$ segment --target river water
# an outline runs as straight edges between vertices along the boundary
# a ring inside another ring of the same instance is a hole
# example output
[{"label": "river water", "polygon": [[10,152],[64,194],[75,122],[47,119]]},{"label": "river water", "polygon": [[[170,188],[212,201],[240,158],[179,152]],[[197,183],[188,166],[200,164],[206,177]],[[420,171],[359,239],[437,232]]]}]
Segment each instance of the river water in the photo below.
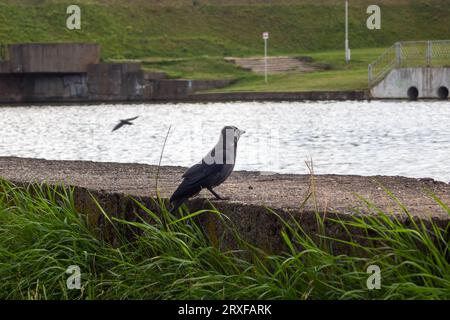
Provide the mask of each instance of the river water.
[{"label": "river water", "polygon": [[[309,173],[306,161],[313,161],[315,174],[398,175],[433,179],[450,182],[450,102],[405,102],[391,101],[353,102],[296,102],[268,103],[158,104],[117,105],[0,107],[0,156],[34,157],[55,160],[85,160],[111,162],[158,164],[167,130],[172,125],[162,160],[163,165],[189,166],[197,162],[215,144],[221,129],[224,125],[234,125],[247,132],[240,140],[237,154],[236,169],[290,173]],[[135,116],[140,115],[133,126],[126,126],[115,132],[110,132],[118,120]]]}]

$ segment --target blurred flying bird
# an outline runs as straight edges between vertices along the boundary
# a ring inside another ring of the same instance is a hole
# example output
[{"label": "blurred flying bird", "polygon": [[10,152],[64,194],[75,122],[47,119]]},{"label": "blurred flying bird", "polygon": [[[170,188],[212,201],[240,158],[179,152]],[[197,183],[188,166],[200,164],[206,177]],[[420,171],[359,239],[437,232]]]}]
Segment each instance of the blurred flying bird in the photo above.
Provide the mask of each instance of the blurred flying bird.
[{"label": "blurred flying bird", "polygon": [[196,195],[203,189],[206,189],[214,195],[217,200],[227,200],[216,193],[213,189],[225,181],[230,175],[234,168],[236,158],[237,144],[240,138],[245,132],[233,126],[226,126],[221,131],[218,143],[215,146],[201,161],[187,170],[182,176],[183,180],[169,200],[172,205],[171,213],[175,212],[187,199]]},{"label": "blurred flying bird", "polygon": [[112,132],[117,130],[121,128],[122,126],[127,125],[133,125],[133,123],[131,121],[135,120],[139,117],[137,116],[132,118],[120,120],[120,122],[113,128]]}]

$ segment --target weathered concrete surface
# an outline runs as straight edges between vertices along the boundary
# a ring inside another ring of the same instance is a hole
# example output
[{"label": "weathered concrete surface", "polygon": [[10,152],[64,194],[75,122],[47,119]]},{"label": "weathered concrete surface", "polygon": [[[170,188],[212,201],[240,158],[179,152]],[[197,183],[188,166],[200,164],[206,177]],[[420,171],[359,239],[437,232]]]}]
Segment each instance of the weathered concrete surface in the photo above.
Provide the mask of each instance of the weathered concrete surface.
[{"label": "weathered concrete surface", "polygon": [[307,91],[303,92],[236,92],[214,93],[197,93],[189,96],[188,100],[201,102],[234,101],[312,101],[333,100],[337,101],[354,100],[365,100],[369,99],[369,93],[365,91]]},{"label": "weathered concrete surface", "polygon": [[264,74],[266,67],[266,60],[267,62],[267,70],[269,74],[274,74],[279,73],[290,72],[307,73],[317,71],[322,69],[317,63],[316,65],[311,57],[300,57],[278,56],[271,56],[266,59],[263,57],[240,58],[234,57],[226,57],[225,60],[235,64],[244,69],[260,74]]},{"label": "weathered concrete surface", "polygon": [[86,98],[99,101],[130,100],[143,99],[144,95],[144,73],[141,69],[141,63],[100,63],[89,65],[87,71],[87,83],[89,95]]},{"label": "weathered concrete surface", "polygon": [[28,74],[0,74],[0,102],[10,103],[39,102],[65,101],[69,102],[71,101],[88,100],[88,90],[85,74],[56,74],[34,73]]},{"label": "weathered concrete surface", "polygon": [[408,88],[415,87],[418,91],[418,98],[432,98],[434,99],[441,98],[438,92],[440,88],[447,88],[447,95],[450,88],[450,68],[398,68],[392,70],[388,75],[371,89],[371,96],[374,98],[408,99]]},{"label": "weathered concrete surface", "polygon": [[202,91],[207,90],[218,88],[222,88],[227,86],[234,82],[234,80],[227,79],[221,80],[197,80],[175,79],[161,79],[163,80],[149,81],[148,84],[152,89],[149,98],[157,100],[174,101],[185,100],[189,100],[191,95],[198,91]]},{"label": "weathered concrete surface", "polygon": [[[243,171],[234,173],[224,184],[216,189],[222,195],[231,197],[231,201],[214,201],[207,192],[202,192],[199,198],[191,200],[188,204],[191,210],[209,208],[208,199],[221,211],[237,224],[239,230],[246,239],[270,251],[279,251],[283,246],[279,237],[280,221],[273,215],[268,213],[266,207],[272,208],[282,216],[294,215],[308,232],[314,232],[317,227],[315,211],[329,217],[335,214],[343,216],[353,213],[357,207],[364,212],[371,213],[359,199],[358,195],[372,202],[385,212],[402,215],[402,211],[380,186],[385,186],[400,200],[414,217],[421,218],[432,217],[437,223],[448,224],[450,216],[427,194],[427,190],[433,192],[445,203],[450,204],[450,185],[429,179],[415,179],[400,177],[374,177],[323,175],[312,177],[308,175],[285,175]],[[19,183],[41,182],[56,183],[62,182],[76,187],[76,202],[80,211],[88,214],[92,223],[104,228],[105,222],[90,198],[89,191],[95,196],[109,214],[133,219],[133,212],[141,211],[128,195],[138,198],[153,210],[157,167],[138,164],[101,163],[72,161],[53,161],[8,157],[0,159],[0,177]],[[159,175],[159,189],[162,197],[168,198],[175,189],[185,168],[177,167],[161,167]],[[230,235],[222,237],[223,227],[214,215],[208,215],[202,220],[211,239],[227,246],[233,246]],[[339,236],[342,231],[331,224],[327,224],[328,232]],[[301,205],[312,190],[315,190],[316,202],[311,196],[303,207]]]},{"label": "weathered concrete surface", "polygon": [[16,44],[8,45],[7,50],[9,68],[0,68],[5,71],[13,73],[81,73],[86,72],[88,64],[95,64],[100,62],[100,45],[96,44],[78,43],[51,43],[37,44]]}]

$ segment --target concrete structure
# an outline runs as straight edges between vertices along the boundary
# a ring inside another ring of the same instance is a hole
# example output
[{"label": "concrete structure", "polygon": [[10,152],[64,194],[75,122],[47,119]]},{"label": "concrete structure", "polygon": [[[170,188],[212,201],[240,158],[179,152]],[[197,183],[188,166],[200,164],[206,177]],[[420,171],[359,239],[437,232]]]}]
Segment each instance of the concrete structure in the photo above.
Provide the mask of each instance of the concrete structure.
[{"label": "concrete structure", "polygon": [[371,96],[375,98],[384,98],[409,99],[414,100],[420,98],[448,99],[450,86],[450,68],[399,68],[391,70],[387,76],[373,87],[370,90]]},{"label": "concrete structure", "polygon": [[144,95],[144,73],[141,69],[140,63],[99,63],[99,64],[90,64],[87,69],[87,86],[90,100],[110,101],[119,100],[138,100],[146,97],[150,98],[151,94]]},{"label": "concrete structure", "polygon": [[147,73],[142,70],[140,63],[102,63],[100,57],[100,46],[96,44],[85,44],[62,43],[58,44],[16,44],[6,46],[4,60],[0,62],[0,103],[71,102],[135,101],[168,100],[180,100],[185,99],[196,91],[222,87],[230,84],[232,80],[219,80],[215,81],[201,80],[170,80],[164,73],[151,72]]},{"label": "concrete structure", "polygon": [[229,57],[225,58],[226,61],[233,63],[244,69],[260,74],[265,74],[266,63],[267,61],[267,70],[269,74],[283,73],[290,72],[308,73],[324,69],[325,66],[314,63],[314,60],[310,57],[306,56],[298,57],[293,57],[273,56],[271,57],[267,57],[267,59],[258,57],[245,58]]},{"label": "concrete structure", "polygon": [[83,44],[68,43],[64,44],[15,44],[7,46],[7,64],[10,73],[82,73],[86,72],[87,66],[91,64],[96,64],[100,62],[100,46],[96,44]]},{"label": "concrete structure", "polygon": [[450,41],[421,41],[417,42],[398,42],[388,49],[375,61],[369,65],[368,72],[370,93],[373,98],[383,98],[406,99],[415,100],[419,98],[430,99],[438,99],[447,100],[449,96],[450,84]]},{"label": "concrete structure", "polygon": [[[227,215],[245,239],[271,252],[280,252],[283,248],[283,241],[280,232],[282,225],[279,219],[266,208],[270,208],[284,218],[294,217],[306,231],[313,234],[317,231],[316,212],[325,218],[325,229],[330,236],[345,238],[348,232],[328,218],[345,218],[352,214],[378,214],[377,210],[368,207],[358,196],[367,200],[386,213],[395,216],[406,224],[411,222],[400,206],[383,190],[382,185],[393,193],[415,219],[432,219],[442,227],[448,227],[450,216],[430,195],[435,194],[444,204],[450,204],[450,185],[430,179],[415,179],[400,177],[370,177],[335,175],[316,175],[274,174],[244,171],[233,173],[227,181],[216,190],[221,194],[230,198],[229,202],[213,200],[207,191],[202,191],[199,197],[189,200],[188,205],[192,212],[210,207],[209,201],[221,212]],[[158,175],[158,190],[161,197],[167,199],[179,184],[182,175],[186,169],[179,167],[163,167],[135,164],[101,163],[78,161],[48,161],[40,159],[29,159],[9,157],[0,157],[0,177],[21,184],[45,181],[50,184],[64,183],[75,187],[75,204],[80,212],[87,214],[91,223],[108,233],[108,224],[91,197],[93,194],[109,215],[134,220],[137,214],[148,216],[130,197],[137,199],[155,212],[160,212],[155,204],[156,190],[156,180]],[[211,240],[221,247],[233,247],[233,236],[224,231],[223,222],[214,214],[201,214],[200,220]],[[315,196],[308,196],[313,191]]]},{"label": "concrete structure", "polygon": [[188,101],[197,102],[218,102],[241,101],[328,101],[332,100],[337,101],[345,101],[349,100],[356,101],[366,100],[370,99],[368,91],[305,91],[301,92],[240,92],[198,93],[190,95],[187,99]]}]

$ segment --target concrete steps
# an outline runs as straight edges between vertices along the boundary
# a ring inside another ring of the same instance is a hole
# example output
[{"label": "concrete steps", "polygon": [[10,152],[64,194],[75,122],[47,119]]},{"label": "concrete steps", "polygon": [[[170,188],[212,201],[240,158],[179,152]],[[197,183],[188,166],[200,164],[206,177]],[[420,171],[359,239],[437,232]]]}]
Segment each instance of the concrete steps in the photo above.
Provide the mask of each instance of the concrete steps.
[{"label": "concrete steps", "polygon": [[[267,69],[269,73],[303,72],[304,73],[316,71],[319,68],[313,64],[311,58],[307,57],[268,57],[267,62]],[[224,59],[243,68],[256,73],[261,74],[265,72],[265,61],[263,57],[239,58],[230,57]]]}]

